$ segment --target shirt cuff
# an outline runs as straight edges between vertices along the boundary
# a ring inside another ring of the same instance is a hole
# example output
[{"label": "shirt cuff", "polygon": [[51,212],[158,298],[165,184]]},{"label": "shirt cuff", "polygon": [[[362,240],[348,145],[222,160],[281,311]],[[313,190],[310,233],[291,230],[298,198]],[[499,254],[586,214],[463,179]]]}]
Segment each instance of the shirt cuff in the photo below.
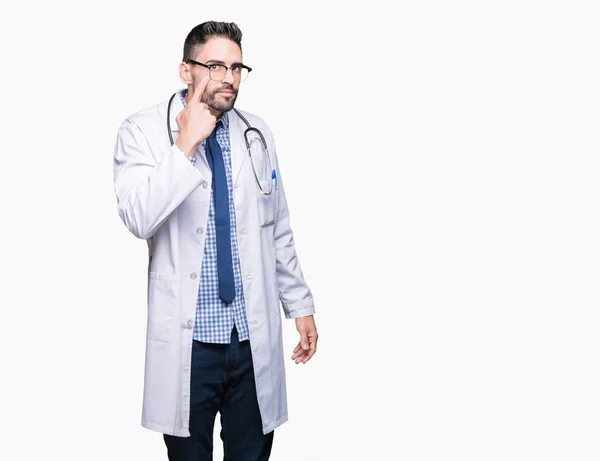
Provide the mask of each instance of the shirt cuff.
[{"label": "shirt cuff", "polygon": [[[175,144],[174,143],[172,147],[179,151],[180,152],[185,156],[187,157],[185,153],[180,147]],[[196,160],[196,158],[194,154],[193,156],[189,157],[188,158],[193,165],[195,164]]]}]

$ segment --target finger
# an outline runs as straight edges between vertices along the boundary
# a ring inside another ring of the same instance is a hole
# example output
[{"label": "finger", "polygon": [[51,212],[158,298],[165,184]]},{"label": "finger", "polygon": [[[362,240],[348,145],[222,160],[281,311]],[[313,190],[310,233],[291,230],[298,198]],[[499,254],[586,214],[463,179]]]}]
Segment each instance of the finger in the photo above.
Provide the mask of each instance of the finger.
[{"label": "finger", "polygon": [[317,348],[317,344],[318,336],[316,332],[315,332],[311,335],[309,335],[309,349],[313,354],[316,352]]},{"label": "finger", "polygon": [[300,348],[300,349],[297,348],[294,352],[292,356],[292,359],[294,359],[299,356],[301,356],[307,353],[308,352],[304,350]]},{"label": "finger", "polygon": [[303,353],[303,354],[295,359],[295,363],[297,364],[303,361],[304,357],[306,354],[306,352]]},{"label": "finger", "polygon": [[301,343],[299,342],[297,346],[294,348],[294,352],[296,352],[302,349],[301,347]]},{"label": "finger", "polygon": [[303,363],[307,363],[306,362],[311,359],[316,352],[312,350],[309,350],[305,355],[302,359]]},{"label": "finger", "polygon": [[307,350],[309,349],[309,345],[308,336],[306,331],[301,331],[300,334],[301,338],[300,341],[302,348],[302,349]]},{"label": "finger", "polygon": [[307,354],[308,352],[302,350],[302,351],[296,353],[292,355],[292,360],[294,360]]},{"label": "finger", "polygon": [[304,357],[307,353],[303,351],[304,352],[302,352],[298,354],[294,354],[296,355],[292,356],[292,360],[296,361],[296,363]]},{"label": "finger", "polygon": [[312,357],[315,353],[314,351],[308,351],[302,359],[301,358],[302,363],[307,363]]},{"label": "finger", "polygon": [[301,357],[309,352],[301,349],[300,350],[296,352],[292,355],[292,359],[296,359],[297,357]]},{"label": "finger", "polygon": [[204,91],[210,79],[209,76],[204,76],[206,77],[202,78],[194,90],[193,96],[192,97],[192,101],[196,102],[200,102],[201,99]]},{"label": "finger", "polygon": [[317,348],[317,342],[318,336],[315,331],[311,334],[313,335],[309,335],[309,350],[307,351],[306,352],[305,356],[301,358],[302,363],[307,363],[312,357],[316,352]]}]

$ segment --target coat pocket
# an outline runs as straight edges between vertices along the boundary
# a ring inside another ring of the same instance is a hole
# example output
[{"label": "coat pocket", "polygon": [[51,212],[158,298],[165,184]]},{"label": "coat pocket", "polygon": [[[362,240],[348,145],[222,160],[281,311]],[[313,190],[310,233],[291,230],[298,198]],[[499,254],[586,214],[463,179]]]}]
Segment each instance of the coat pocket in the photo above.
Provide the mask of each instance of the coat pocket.
[{"label": "coat pocket", "polygon": [[147,339],[154,341],[169,342],[170,329],[173,322],[173,316],[177,300],[174,287],[175,280],[172,274],[157,272],[149,272],[148,287],[148,307],[147,330]]},{"label": "coat pocket", "polygon": [[[259,190],[258,193],[258,207],[260,223],[261,227],[268,226],[275,223],[275,195],[274,190],[268,195]],[[268,183],[262,187],[267,191],[269,191],[269,187]]]}]

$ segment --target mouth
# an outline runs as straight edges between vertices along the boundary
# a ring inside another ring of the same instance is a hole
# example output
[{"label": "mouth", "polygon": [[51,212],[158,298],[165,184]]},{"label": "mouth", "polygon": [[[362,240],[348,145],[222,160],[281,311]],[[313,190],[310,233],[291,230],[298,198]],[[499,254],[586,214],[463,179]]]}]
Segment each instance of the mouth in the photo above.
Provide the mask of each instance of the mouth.
[{"label": "mouth", "polygon": [[226,96],[231,96],[235,93],[231,90],[221,90],[217,92],[217,94],[228,95]]}]

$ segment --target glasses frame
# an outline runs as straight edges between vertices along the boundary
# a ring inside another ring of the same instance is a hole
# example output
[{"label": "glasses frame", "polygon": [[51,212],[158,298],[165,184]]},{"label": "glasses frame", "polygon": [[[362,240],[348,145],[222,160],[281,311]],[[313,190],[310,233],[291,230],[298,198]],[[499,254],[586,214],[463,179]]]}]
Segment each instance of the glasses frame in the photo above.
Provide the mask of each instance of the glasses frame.
[{"label": "glasses frame", "polygon": [[[227,73],[227,71],[236,67],[247,69],[249,75],[252,70],[250,67],[243,64],[234,64],[233,66],[229,67],[223,64],[219,63],[207,64],[196,61],[192,59],[188,59],[185,63],[198,65],[209,69],[209,75],[212,80],[217,81],[223,81]],[[212,78],[210,66],[217,65],[225,68],[226,70],[224,75],[222,79],[218,80]],[[245,81],[245,79],[240,79],[239,82]],[[235,81],[235,74],[232,73]]]}]

